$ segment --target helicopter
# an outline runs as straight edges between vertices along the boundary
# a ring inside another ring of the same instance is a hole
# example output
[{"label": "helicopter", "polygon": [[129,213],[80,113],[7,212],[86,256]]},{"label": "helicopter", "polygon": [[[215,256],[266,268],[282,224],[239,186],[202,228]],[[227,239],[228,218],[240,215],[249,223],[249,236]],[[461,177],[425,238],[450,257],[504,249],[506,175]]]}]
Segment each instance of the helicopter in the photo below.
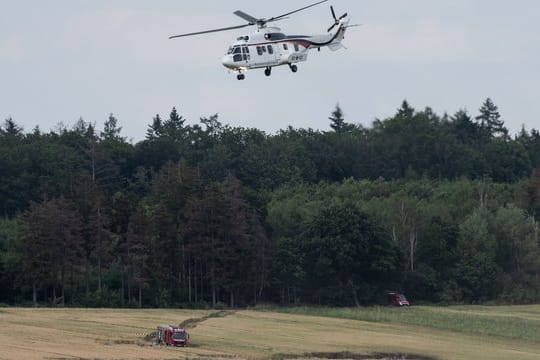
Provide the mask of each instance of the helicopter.
[{"label": "helicopter", "polygon": [[[278,16],[267,18],[257,18],[239,10],[233,13],[248,22],[246,24],[170,36],[169,39],[178,38],[239,29],[251,26],[257,26],[256,30],[250,34],[241,36],[229,47],[227,52],[221,59],[223,66],[237,74],[237,80],[244,80],[246,71],[254,69],[264,69],[265,76],[271,76],[273,67],[288,65],[293,74],[298,71],[297,63],[307,61],[309,50],[327,47],[334,52],[345,47],[341,43],[348,28],[356,25],[350,25],[347,12],[337,18],[333,6],[330,7],[334,22],[328,29],[327,34],[319,35],[285,35],[280,28],[273,26],[266,26],[270,23],[285,19],[291,15],[329,1],[323,0]],[[337,31],[333,32],[336,27]]]}]

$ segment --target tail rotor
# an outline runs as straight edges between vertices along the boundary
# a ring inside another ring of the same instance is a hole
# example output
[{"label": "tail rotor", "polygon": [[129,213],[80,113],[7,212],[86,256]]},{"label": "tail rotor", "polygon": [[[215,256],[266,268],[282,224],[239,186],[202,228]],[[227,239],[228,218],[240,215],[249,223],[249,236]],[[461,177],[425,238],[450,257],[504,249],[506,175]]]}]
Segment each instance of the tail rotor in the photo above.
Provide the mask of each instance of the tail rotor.
[{"label": "tail rotor", "polygon": [[345,13],[338,18],[334,10],[333,6],[330,6],[331,10],[332,16],[334,20],[334,24],[328,29],[328,32],[331,32],[335,27],[339,25],[341,20],[348,16],[348,15],[349,14]]}]

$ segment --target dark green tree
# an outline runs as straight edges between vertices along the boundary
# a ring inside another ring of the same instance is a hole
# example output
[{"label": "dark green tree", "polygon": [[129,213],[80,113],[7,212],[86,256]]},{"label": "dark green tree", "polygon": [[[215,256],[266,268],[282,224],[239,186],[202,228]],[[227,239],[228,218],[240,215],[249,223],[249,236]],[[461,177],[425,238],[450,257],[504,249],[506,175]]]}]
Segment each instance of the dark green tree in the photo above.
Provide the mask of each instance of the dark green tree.
[{"label": "dark green tree", "polygon": [[485,133],[489,137],[508,137],[508,130],[504,126],[504,122],[502,119],[497,107],[490,98],[487,98],[479,110],[480,114],[475,118],[479,124],[481,131]]},{"label": "dark green tree", "polygon": [[120,132],[121,134],[122,127],[118,126],[118,119],[111,113],[108,118],[106,122],[104,124],[104,130],[100,134],[101,139],[108,140],[125,140],[120,137]]},{"label": "dark green tree", "polygon": [[148,213],[149,207],[141,201],[140,205],[130,218],[125,242],[120,247],[124,273],[122,279],[122,301],[127,290],[128,302],[133,304],[134,300],[132,287],[135,286],[137,290],[137,302],[139,307],[142,307],[143,290],[150,288],[150,272],[148,260],[150,255],[148,245],[152,242],[151,237],[152,235],[148,220],[153,217]]},{"label": "dark green tree", "polygon": [[[67,282],[78,269],[82,262],[82,229],[81,218],[73,203],[63,198],[59,198],[37,203],[33,203],[23,216],[25,231],[22,235],[19,251],[24,271],[23,276],[30,282],[32,289],[32,297],[34,305],[37,305],[37,290],[51,285],[53,292],[52,304],[64,304],[66,299],[66,291]],[[59,285],[62,294],[57,299],[56,290]]]},{"label": "dark green tree", "polygon": [[148,140],[152,140],[161,137],[163,134],[163,122],[161,119],[159,114],[157,114],[153,119],[153,121],[151,125],[149,125],[146,134],[146,139]]},{"label": "dark green tree", "polygon": [[498,249],[496,240],[490,230],[489,223],[491,214],[487,208],[479,208],[472,213],[460,227],[460,234],[458,239],[457,248],[458,260],[455,269],[455,277],[462,289],[463,295],[463,300],[473,303],[479,303],[495,297],[500,290],[500,282],[498,285],[498,281],[500,274],[500,268],[496,260]]},{"label": "dark green tree", "polygon": [[345,121],[343,112],[339,104],[337,104],[329,119],[331,122],[330,126],[335,132],[340,133],[346,132],[352,130],[354,127],[354,125],[346,123]]},{"label": "dark green tree", "polygon": [[180,115],[178,113],[174,106],[168,119],[163,122],[163,136],[164,136],[175,142],[181,142],[185,139],[186,133],[186,128],[184,127],[185,119]]},{"label": "dark green tree", "polygon": [[6,139],[13,138],[22,138],[24,134],[23,133],[23,128],[16,124],[13,119],[10,117],[6,119],[5,120],[3,126],[0,126],[0,138]]},{"label": "dark green tree", "polygon": [[385,277],[395,271],[398,259],[396,249],[383,234],[381,229],[364,213],[354,205],[342,204],[344,205],[324,206],[312,220],[302,237],[305,244],[306,263],[305,268],[309,288],[315,301],[322,301],[326,303],[358,305],[362,302],[374,301],[371,294],[358,291],[370,287],[381,288],[389,284]]}]

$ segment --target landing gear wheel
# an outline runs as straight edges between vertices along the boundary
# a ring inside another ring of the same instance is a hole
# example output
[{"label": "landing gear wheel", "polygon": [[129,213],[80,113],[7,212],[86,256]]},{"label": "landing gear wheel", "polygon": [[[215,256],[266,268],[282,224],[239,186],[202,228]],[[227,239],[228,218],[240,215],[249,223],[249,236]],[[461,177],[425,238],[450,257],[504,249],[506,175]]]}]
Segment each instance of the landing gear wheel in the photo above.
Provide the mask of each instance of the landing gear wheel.
[{"label": "landing gear wheel", "polygon": [[271,75],[271,67],[267,67],[265,70],[265,74],[267,77]]},{"label": "landing gear wheel", "polygon": [[290,65],[290,68],[293,73],[296,73],[298,70],[297,66],[295,65]]},{"label": "landing gear wheel", "polygon": [[245,75],[243,74],[238,74],[237,77],[238,80],[243,80],[245,79]]}]

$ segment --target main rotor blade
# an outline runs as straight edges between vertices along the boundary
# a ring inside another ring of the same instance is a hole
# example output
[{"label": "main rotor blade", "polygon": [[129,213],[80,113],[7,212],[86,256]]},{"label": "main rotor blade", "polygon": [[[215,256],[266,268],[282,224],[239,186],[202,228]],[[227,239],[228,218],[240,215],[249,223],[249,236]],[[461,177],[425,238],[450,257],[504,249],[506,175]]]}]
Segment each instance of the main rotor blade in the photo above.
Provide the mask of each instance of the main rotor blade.
[{"label": "main rotor blade", "polygon": [[238,16],[252,24],[255,24],[260,20],[240,10],[238,10],[233,13]]},{"label": "main rotor blade", "polygon": [[264,21],[266,22],[270,22],[280,20],[280,19],[293,14],[307,9],[328,1],[329,0],[323,0],[296,10],[292,11],[288,13],[273,17],[267,20]]},{"label": "main rotor blade", "polygon": [[170,39],[182,37],[186,37],[191,36],[204,34],[218,32],[231,30],[243,28],[249,26],[253,25],[251,24],[243,24],[245,25],[241,25],[223,28],[209,30],[197,32],[183,34],[171,36],[168,38]]},{"label": "main rotor blade", "polygon": [[331,6],[331,12],[333,17],[335,21],[338,21],[334,10],[333,6]]}]

